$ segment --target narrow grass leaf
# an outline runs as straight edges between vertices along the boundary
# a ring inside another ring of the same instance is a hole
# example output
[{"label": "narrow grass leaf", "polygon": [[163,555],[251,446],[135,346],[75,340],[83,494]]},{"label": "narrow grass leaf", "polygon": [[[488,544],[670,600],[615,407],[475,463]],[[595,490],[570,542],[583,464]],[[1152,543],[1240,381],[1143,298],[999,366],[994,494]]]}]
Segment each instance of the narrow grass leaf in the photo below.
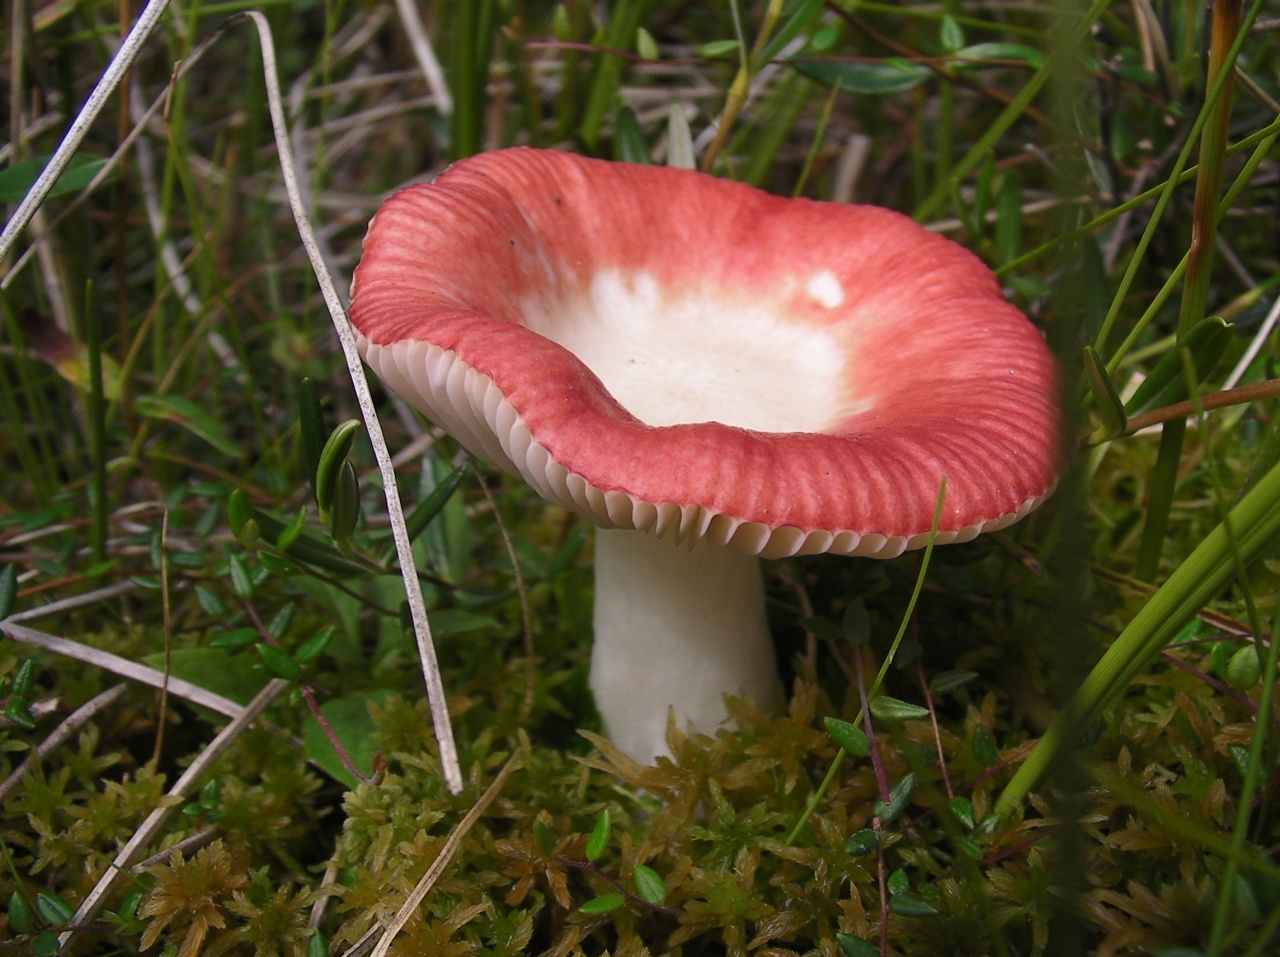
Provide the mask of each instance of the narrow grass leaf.
[{"label": "narrow grass leaf", "polygon": [[1141,674],[1194,614],[1234,578],[1238,560],[1244,566],[1258,558],[1280,533],[1280,465],[1273,468],[1226,516],[1234,532],[1229,535],[1223,523],[1214,528],[1137,613],[1074,694],[1069,703],[1031,751],[996,803],[1001,817],[1011,817],[1081,735],[1114,700]]},{"label": "narrow grass leaf", "polygon": [[314,489],[315,476],[320,464],[322,450],[324,446],[324,428],[323,415],[318,394],[313,380],[305,376],[300,382],[298,391],[299,407],[299,424],[303,457],[306,467],[307,476]]},{"label": "narrow grass leaf", "polygon": [[193,400],[177,395],[139,396],[134,400],[134,407],[137,412],[149,418],[174,422],[184,427],[198,437],[229,457],[238,458],[244,453],[240,446],[233,442],[213,415]]},{"label": "narrow grass leaf", "polygon": [[7,618],[12,611],[17,589],[17,570],[15,565],[7,564],[0,571],[0,619]]},{"label": "narrow grass leaf", "polygon": [[[1185,400],[1189,394],[1187,383],[1178,349],[1170,349],[1159,360],[1125,406],[1126,414],[1131,417],[1139,413]],[[1202,382],[1207,379],[1234,339],[1234,327],[1219,316],[1210,316],[1196,323],[1187,334],[1180,339],[1178,345],[1190,351],[1197,381]]]},{"label": "narrow grass leaf", "polygon": [[469,465],[464,462],[441,480],[413,510],[406,519],[406,528],[411,541],[417,538],[442,510],[459,488],[469,469]]},{"label": "narrow grass leaf", "polygon": [[1124,404],[1110,377],[1102,360],[1091,346],[1086,346],[1084,350],[1084,366],[1097,411],[1102,421],[1101,431],[1090,440],[1102,441],[1123,434],[1126,428],[1128,420]]}]

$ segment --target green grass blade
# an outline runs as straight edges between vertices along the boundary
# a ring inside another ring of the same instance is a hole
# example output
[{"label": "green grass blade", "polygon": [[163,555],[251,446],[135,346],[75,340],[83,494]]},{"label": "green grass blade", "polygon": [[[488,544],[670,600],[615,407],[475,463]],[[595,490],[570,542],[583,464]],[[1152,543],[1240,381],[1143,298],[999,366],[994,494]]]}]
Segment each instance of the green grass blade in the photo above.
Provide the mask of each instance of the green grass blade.
[{"label": "green grass blade", "polygon": [[[1183,625],[1234,577],[1236,567],[1225,522],[1214,529],[1136,615],[1084,681],[1060,715],[1030,753],[997,802],[997,811],[1003,816],[1012,816],[1076,742],[1085,729],[1144,671]],[[1227,516],[1235,535],[1241,560],[1247,563],[1258,557],[1280,532],[1280,465],[1273,467]]]}]

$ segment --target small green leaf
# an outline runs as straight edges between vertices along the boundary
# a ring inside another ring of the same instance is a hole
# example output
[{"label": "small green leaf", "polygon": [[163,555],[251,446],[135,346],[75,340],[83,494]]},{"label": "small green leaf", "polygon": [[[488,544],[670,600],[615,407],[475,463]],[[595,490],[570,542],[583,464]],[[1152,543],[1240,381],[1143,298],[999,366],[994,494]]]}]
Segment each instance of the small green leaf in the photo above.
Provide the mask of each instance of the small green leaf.
[{"label": "small green leaf", "polygon": [[971,800],[967,796],[960,795],[952,798],[949,802],[949,808],[959,824],[967,830],[972,829],[975,825],[976,821]]},{"label": "small green leaf", "polygon": [[1001,823],[999,815],[994,813],[990,813],[979,821],[973,830],[973,836],[977,838],[987,837],[999,830]]},{"label": "small green leaf", "polygon": [[176,422],[228,457],[239,458],[242,453],[241,448],[233,442],[213,415],[207,408],[184,396],[172,395],[160,396],[138,396],[134,401],[134,408],[141,414],[149,418]]},{"label": "small green leaf", "polygon": [[881,957],[879,948],[862,938],[848,933],[839,932],[836,936],[837,941],[845,957]]},{"label": "small green leaf", "polygon": [[137,910],[144,896],[141,891],[135,891],[125,896],[115,911],[116,916],[122,921],[127,922],[134,920],[137,914]]},{"label": "small green leaf", "polygon": [[354,467],[348,459],[343,459],[339,468],[333,494],[330,522],[330,531],[335,541],[340,544],[346,542],[355,531],[360,515],[359,488]]},{"label": "small green leaf", "polygon": [[207,807],[215,805],[219,799],[220,795],[220,781],[216,778],[212,778],[201,788],[200,795],[200,800],[203,805]]},{"label": "small green leaf", "polygon": [[934,694],[948,694],[978,677],[978,672],[966,670],[949,670],[940,672],[934,675],[930,682],[930,687]]},{"label": "small green leaf", "polygon": [[652,158],[642,131],[632,110],[624,104],[619,104],[615,114],[613,149],[614,159],[623,162],[647,165],[652,164]]},{"label": "small green leaf", "polygon": [[329,944],[326,935],[317,928],[307,940],[306,957],[328,957],[329,949]]},{"label": "small green leaf", "polygon": [[650,904],[659,905],[666,899],[667,891],[665,883],[659,874],[651,868],[645,865],[637,865],[633,872],[633,880],[638,896]]},{"label": "small green leaf", "polygon": [[74,914],[74,910],[66,900],[58,894],[50,892],[42,892],[37,895],[36,902],[36,908],[41,917],[50,924],[56,926],[62,926],[70,922]]},{"label": "small green leaf", "polygon": [[648,30],[641,26],[636,29],[636,51],[644,60],[656,60],[660,58],[659,48],[653,36]]},{"label": "small green leaf", "polygon": [[594,825],[586,846],[585,853],[588,861],[594,861],[599,858],[607,846],[610,836],[611,824],[609,811],[606,807],[597,819]]},{"label": "small green leaf", "polygon": [[25,696],[11,695],[4,709],[3,713],[6,719],[13,724],[26,730],[33,730],[37,727],[37,723],[30,710],[29,701]]},{"label": "small green leaf", "polygon": [[22,661],[15,676],[12,681],[11,695],[25,698],[30,696],[34,684],[35,672],[35,664],[32,659],[28,658]]},{"label": "small green leaf", "polygon": [[1084,365],[1095,404],[1102,422],[1101,434],[1092,438],[1093,442],[1113,438],[1122,434],[1126,430],[1128,419],[1123,402],[1103,362],[1095,350],[1090,346],[1084,346]]},{"label": "small green leaf", "polygon": [[61,947],[58,936],[52,932],[46,931],[38,935],[32,942],[32,950],[36,957],[58,957]]},{"label": "small green leaf", "polygon": [[903,61],[879,63],[864,63],[829,61],[792,61],[791,65],[800,73],[828,87],[839,85],[840,90],[867,95],[879,95],[907,91],[925,82],[932,74],[928,67]]},{"label": "small green leaf", "polygon": [[860,597],[851,602],[846,609],[841,622],[841,632],[844,639],[854,644],[861,645],[869,641],[871,634],[871,628],[869,618],[864,601]]},{"label": "small green leaf", "polygon": [[994,739],[985,729],[978,728],[974,731],[971,741],[971,746],[975,759],[984,766],[989,766],[994,764],[999,760],[999,756]]},{"label": "small green leaf", "polygon": [[239,539],[245,525],[252,517],[252,511],[246,493],[238,488],[233,490],[228,498],[227,509],[229,527],[233,534]]},{"label": "small green leaf", "polygon": [[930,713],[927,708],[884,695],[880,695],[870,700],[870,709],[874,717],[883,720],[918,720],[928,718]]},{"label": "small green leaf", "polygon": [[237,538],[239,542],[247,547],[255,544],[261,537],[261,530],[258,522],[251,517],[242,527]]},{"label": "small green leaf", "polygon": [[625,902],[624,896],[620,893],[609,893],[595,898],[584,903],[579,909],[582,914],[595,915],[609,913],[621,907]]},{"label": "small green leaf", "polygon": [[1232,655],[1226,667],[1226,680],[1235,688],[1246,691],[1255,687],[1261,679],[1262,672],[1259,657],[1259,649],[1251,644],[1247,644]]},{"label": "small green leaf", "polygon": [[921,658],[923,654],[923,647],[921,642],[908,638],[901,642],[893,659],[894,667],[900,670],[904,670]]},{"label": "small green leaf", "polygon": [[739,48],[738,40],[724,39],[703,44],[699,49],[700,57],[712,59],[726,57],[736,53]]},{"label": "small green leaf", "polygon": [[898,868],[891,873],[886,882],[886,888],[891,895],[897,895],[905,893],[910,890],[910,881],[909,877],[904,869]]},{"label": "small green leaf", "polygon": [[247,599],[252,597],[254,589],[251,579],[240,558],[234,554],[229,554],[228,559],[228,567],[233,591],[240,599]]},{"label": "small green leaf", "polygon": [[1228,751],[1231,758],[1237,769],[1242,776],[1247,775],[1249,768],[1249,748],[1242,744],[1235,743],[1228,745]]},{"label": "small green leaf", "polygon": [[336,634],[336,627],[328,626],[300,645],[294,653],[295,660],[303,664],[309,663],[319,658],[324,652]]},{"label": "small green leaf", "polygon": [[908,773],[890,788],[890,793],[888,801],[876,801],[873,807],[874,813],[884,821],[892,821],[904,810],[914,790],[915,784],[915,778],[913,773]]},{"label": "small green leaf", "polygon": [[405,520],[410,540],[416,539],[442,510],[460,486],[468,471],[469,465],[465,462],[450,473],[431,490],[428,494],[411,512]]},{"label": "small green leaf", "polygon": [[564,3],[560,3],[554,8],[552,23],[552,34],[559,42],[568,42],[575,39],[571,18]]},{"label": "small green leaf", "polygon": [[833,25],[816,30],[809,39],[808,51],[820,55],[827,54],[836,48],[840,38],[840,30]]},{"label": "small green leaf", "polygon": [[541,821],[535,820],[532,827],[535,846],[542,855],[549,856],[553,854],[557,843],[555,836],[549,827]]},{"label": "small green leaf", "polygon": [[232,649],[232,650],[246,647],[255,643],[259,637],[257,630],[252,627],[244,627],[228,631],[218,635],[210,642],[210,646],[215,648]]},{"label": "small green leaf", "polygon": [[20,892],[14,891],[10,897],[7,910],[10,928],[18,933],[23,934],[27,933],[32,925],[32,911],[29,904]]},{"label": "small green leaf", "polygon": [[[0,203],[20,203],[49,162],[51,156],[43,156],[18,162],[0,171]],[[49,198],[81,190],[89,183],[108,162],[106,158],[84,154],[73,157],[47,194]]]},{"label": "small green leaf", "polygon": [[981,860],[984,855],[982,847],[973,838],[966,836],[960,836],[956,841],[956,847],[964,854],[972,860]]},{"label": "small green leaf", "polygon": [[879,835],[872,829],[866,828],[856,832],[848,838],[845,844],[846,853],[856,856],[862,856],[874,852],[880,844]]},{"label": "small green leaf", "polygon": [[955,56],[971,62],[959,62],[954,65],[963,68],[985,68],[992,65],[986,61],[997,60],[1015,61],[1037,70],[1044,65],[1045,55],[1043,51],[1024,44],[1001,42],[978,43],[955,51]]},{"label": "small green leaf", "polygon": [[934,916],[938,914],[938,910],[922,898],[913,893],[901,893],[891,897],[889,903],[889,909],[892,913],[906,917],[923,917]]},{"label": "small green leaf", "polygon": [[841,627],[834,622],[827,619],[815,617],[803,617],[796,623],[804,630],[822,639],[833,642],[844,640],[844,635]]},{"label": "small green leaf", "polygon": [[683,106],[674,101],[668,109],[667,150],[667,165],[674,168],[692,169],[696,167],[695,149],[691,131]]},{"label": "small green leaf", "polygon": [[[773,36],[759,60],[760,64],[774,61],[783,49],[822,12],[823,0],[800,0],[791,6],[791,11],[787,20]],[[816,49],[830,49],[830,47],[823,48],[819,46],[819,34],[832,33],[838,35],[838,31],[821,28],[812,36],[811,45]]]},{"label": "small green leaf", "polygon": [[12,611],[17,589],[17,570],[15,565],[7,564],[0,571],[0,619],[7,618]]},{"label": "small green leaf", "polygon": [[284,650],[274,646],[262,643],[255,646],[267,671],[275,677],[290,681],[297,680],[301,674],[301,668],[296,660]]},{"label": "small green leaf", "polygon": [[295,617],[297,608],[296,603],[288,602],[275,614],[267,626],[267,632],[274,638],[278,640],[283,638],[287,633]]},{"label": "small green leaf", "polygon": [[299,572],[299,566],[268,552],[263,552],[258,555],[263,567],[272,574],[281,577],[291,577]]},{"label": "small green leaf", "polygon": [[327,518],[331,509],[340,471],[349,453],[361,424],[359,420],[351,419],[340,424],[332,431],[321,452],[319,463],[316,470],[315,491],[316,500],[323,518]]},{"label": "small green leaf", "polygon": [[964,34],[962,28],[953,16],[949,14],[943,16],[940,25],[940,45],[944,53],[952,54],[964,47]]},{"label": "small green leaf", "polygon": [[276,539],[276,547],[282,551],[287,551],[296,542],[304,527],[307,515],[305,507],[300,507],[292,520],[280,532]]},{"label": "small green leaf", "polygon": [[852,723],[831,717],[827,717],[824,721],[828,733],[838,746],[854,757],[864,757],[869,754],[870,748],[869,739],[863,730]]}]

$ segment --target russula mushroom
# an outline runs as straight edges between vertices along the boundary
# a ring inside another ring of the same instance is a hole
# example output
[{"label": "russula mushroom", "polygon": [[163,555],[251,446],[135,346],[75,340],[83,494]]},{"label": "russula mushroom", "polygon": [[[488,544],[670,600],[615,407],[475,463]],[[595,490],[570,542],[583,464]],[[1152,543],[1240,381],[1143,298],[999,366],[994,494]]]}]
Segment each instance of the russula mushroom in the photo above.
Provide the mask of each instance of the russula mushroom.
[{"label": "russula mushroom", "polygon": [[1013,523],[1040,504],[1055,484],[1060,455],[1057,369],[1040,333],[1002,295],[996,278],[972,253],[887,209],[780,198],[692,171],[597,161],[559,152],[518,148],[482,154],[454,165],[431,184],[409,187],[384,204],[371,223],[353,283],[351,316],[364,359],[388,385],[471,451],[596,524],[596,611],[591,683],[610,738],[639,761],[664,753],[667,716],[711,732],[725,719],[724,695],[743,693],[766,705],[780,693],[757,559],[827,552],[888,558],[927,543],[942,477],[948,482],[937,542],[958,542]]}]

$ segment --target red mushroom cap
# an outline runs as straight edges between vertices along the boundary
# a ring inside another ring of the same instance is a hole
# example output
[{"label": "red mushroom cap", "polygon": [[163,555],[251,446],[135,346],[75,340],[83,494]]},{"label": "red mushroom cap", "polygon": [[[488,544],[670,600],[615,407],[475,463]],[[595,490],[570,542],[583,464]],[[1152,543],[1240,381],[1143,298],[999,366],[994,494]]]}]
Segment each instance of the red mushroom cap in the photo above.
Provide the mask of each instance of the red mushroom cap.
[{"label": "red mushroom cap", "polygon": [[821,552],[889,557],[926,543],[943,475],[948,483],[938,542],[961,541],[1012,523],[1044,501],[1056,482],[1061,455],[1058,371],[1041,335],[1002,295],[996,278],[975,255],[888,209],[777,198],[748,186],[690,171],[598,161],[552,151],[519,148],[488,153],[457,163],[431,184],[410,187],[386,202],[372,221],[353,285],[351,315],[365,359],[389,385],[476,454],[524,478],[544,496],[603,525],[696,537],[768,557]]}]

